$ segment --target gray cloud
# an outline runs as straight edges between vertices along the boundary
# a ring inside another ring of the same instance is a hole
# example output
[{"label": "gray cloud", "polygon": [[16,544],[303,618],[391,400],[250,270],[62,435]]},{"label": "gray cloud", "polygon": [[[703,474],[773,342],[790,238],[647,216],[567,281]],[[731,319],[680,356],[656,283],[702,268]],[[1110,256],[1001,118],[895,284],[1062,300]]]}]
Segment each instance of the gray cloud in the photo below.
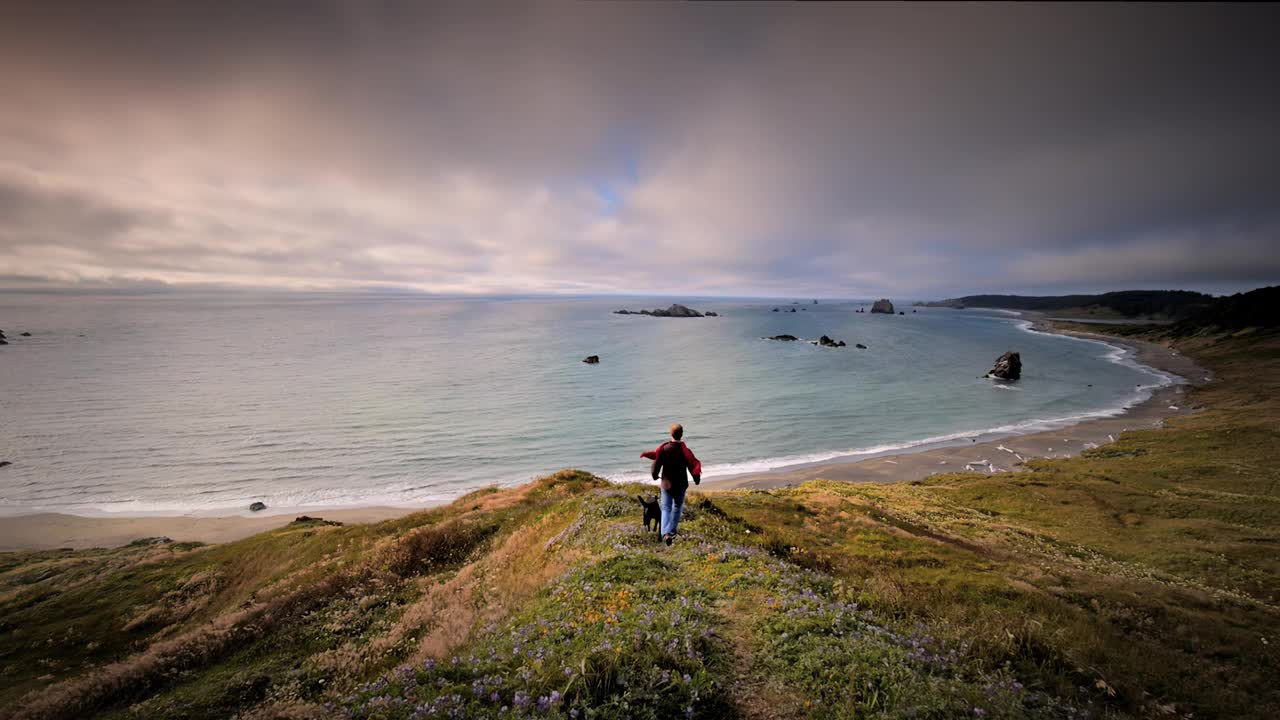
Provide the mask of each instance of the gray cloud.
[{"label": "gray cloud", "polygon": [[541,4],[479,9],[437,3],[157,3],[9,4],[0,15],[0,275],[66,282],[219,283],[294,288],[402,286],[445,292],[676,292],[850,295],[1184,286],[1223,289],[1280,281],[1280,103],[1274,8],[1244,6],[861,5],[828,7]]}]

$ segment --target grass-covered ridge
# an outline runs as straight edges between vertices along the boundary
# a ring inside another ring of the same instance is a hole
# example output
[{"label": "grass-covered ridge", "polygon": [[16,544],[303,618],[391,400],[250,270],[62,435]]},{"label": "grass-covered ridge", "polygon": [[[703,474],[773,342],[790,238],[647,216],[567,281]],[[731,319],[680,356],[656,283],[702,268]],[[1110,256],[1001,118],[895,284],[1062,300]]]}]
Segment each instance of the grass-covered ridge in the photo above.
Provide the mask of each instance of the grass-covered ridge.
[{"label": "grass-covered ridge", "polygon": [[0,705],[6,716],[155,718],[674,717],[1125,717],[1280,717],[1280,342],[1273,333],[1183,341],[1218,378],[1187,399],[1208,409],[1069,460],[1035,460],[1025,472],[994,475],[956,474],[903,485],[853,485],[818,481],[787,490],[693,494],[681,541],[669,549],[641,527],[635,487],[618,487],[578,471],[566,471],[517,489],[478,491],[447,507],[365,527],[298,524],[222,546],[137,544],[113,550],[0,554]]}]

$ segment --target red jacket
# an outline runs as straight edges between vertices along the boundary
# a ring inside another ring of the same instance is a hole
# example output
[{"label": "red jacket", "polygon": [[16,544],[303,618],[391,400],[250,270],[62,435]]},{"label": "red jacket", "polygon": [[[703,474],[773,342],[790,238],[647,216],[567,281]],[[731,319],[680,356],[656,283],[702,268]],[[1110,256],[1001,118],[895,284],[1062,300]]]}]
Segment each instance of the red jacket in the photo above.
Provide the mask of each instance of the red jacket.
[{"label": "red jacket", "polygon": [[695,482],[700,482],[701,472],[701,463],[685,443],[678,441],[669,441],[660,445],[654,450],[641,453],[642,458],[653,460],[652,477],[657,480],[659,474],[674,487],[687,489],[688,481],[685,470],[694,478]]}]

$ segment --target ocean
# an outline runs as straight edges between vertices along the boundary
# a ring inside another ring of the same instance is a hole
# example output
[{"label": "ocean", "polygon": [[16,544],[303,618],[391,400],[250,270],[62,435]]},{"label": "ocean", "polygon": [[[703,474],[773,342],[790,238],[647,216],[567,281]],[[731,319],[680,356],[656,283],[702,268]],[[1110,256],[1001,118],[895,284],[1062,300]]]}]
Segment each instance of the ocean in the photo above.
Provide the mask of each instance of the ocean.
[{"label": "ocean", "polygon": [[[1024,319],[994,311],[899,307],[906,315],[856,313],[871,301],[676,299],[722,317],[689,319],[615,315],[612,310],[667,307],[671,298],[444,299],[410,296],[316,294],[95,296],[0,294],[0,325],[11,341],[0,349],[0,462],[0,516],[54,511],[85,515],[247,514],[250,503],[262,501],[271,513],[371,505],[415,505],[445,501],[484,485],[513,485],[562,468],[580,468],[619,481],[648,477],[640,452],[660,444],[670,423],[681,422],[708,478],[1053,427],[1119,412],[1170,379],[1107,344],[1033,332]],[[980,378],[1006,349],[1022,353],[1023,380],[1008,385]],[[813,340],[824,334],[849,344],[837,349],[761,339],[779,333]]]}]

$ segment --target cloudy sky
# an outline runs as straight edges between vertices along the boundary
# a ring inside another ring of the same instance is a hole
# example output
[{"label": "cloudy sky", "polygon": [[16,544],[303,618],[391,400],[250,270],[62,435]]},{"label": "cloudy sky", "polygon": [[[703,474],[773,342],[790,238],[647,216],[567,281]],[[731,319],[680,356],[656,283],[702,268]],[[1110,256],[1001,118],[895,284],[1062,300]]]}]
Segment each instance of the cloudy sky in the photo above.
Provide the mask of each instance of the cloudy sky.
[{"label": "cloudy sky", "polygon": [[935,296],[994,291],[1049,292],[1175,287],[1224,292],[1280,282],[1280,11],[1250,6],[815,6],[510,3],[376,3],[8,2],[0,6],[0,287],[186,284],[300,288],[405,287],[448,293],[662,293],[863,297],[883,293]]}]

